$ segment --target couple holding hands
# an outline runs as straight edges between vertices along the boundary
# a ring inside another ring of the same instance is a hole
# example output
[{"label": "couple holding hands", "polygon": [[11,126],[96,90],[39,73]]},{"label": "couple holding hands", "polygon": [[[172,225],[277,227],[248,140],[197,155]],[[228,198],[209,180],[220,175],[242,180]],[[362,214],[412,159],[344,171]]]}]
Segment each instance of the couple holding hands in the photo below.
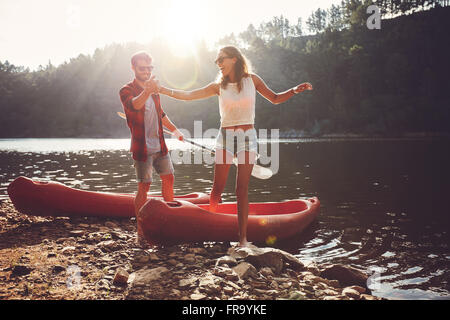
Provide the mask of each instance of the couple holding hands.
[{"label": "couple holding hands", "polygon": [[[213,185],[210,198],[210,212],[216,212],[221,196],[226,184],[229,170],[235,155],[238,159],[235,190],[237,199],[238,231],[239,246],[248,246],[247,235],[247,227],[249,203],[248,198],[248,187],[250,178],[257,155],[257,136],[254,126],[256,91],[275,105],[286,101],[298,93],[312,89],[311,83],[303,83],[283,92],[276,93],[267,86],[261,77],[251,72],[248,61],[237,47],[227,46],[219,50],[215,62],[219,70],[218,78],[204,87],[189,91],[172,89],[161,86],[152,73],[153,68],[151,56],[144,52],[135,53],[131,59],[131,66],[135,76],[134,80],[121,88],[120,97],[131,133],[131,147],[138,184],[138,190],[135,200],[135,209],[136,217],[146,201],[152,178],[153,167],[162,180],[162,194],[165,201],[173,201],[174,169],[164,140],[163,126],[181,141],[184,137],[164,112],[161,106],[159,94],[163,94],[178,100],[197,100],[217,95],[219,100],[220,130],[216,140],[216,147]],[[245,139],[238,139],[236,144],[229,141],[228,137],[234,137],[240,134],[245,135]],[[138,225],[138,242],[145,246],[143,234]]]}]

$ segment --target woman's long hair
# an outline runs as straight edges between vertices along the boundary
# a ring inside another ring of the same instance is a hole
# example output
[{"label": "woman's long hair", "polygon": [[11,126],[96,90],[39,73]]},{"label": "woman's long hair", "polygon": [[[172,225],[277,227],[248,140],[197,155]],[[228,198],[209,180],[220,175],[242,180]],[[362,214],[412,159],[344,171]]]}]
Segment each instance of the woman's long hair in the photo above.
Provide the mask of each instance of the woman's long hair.
[{"label": "woman's long hair", "polygon": [[[242,79],[249,76],[251,71],[251,66],[247,58],[241,53],[239,49],[233,46],[227,46],[220,49],[223,53],[225,53],[228,57],[237,59],[234,68],[235,75],[238,88],[238,92],[240,92],[242,88]],[[220,84],[221,88],[225,89],[230,81],[228,76],[221,76],[220,72],[218,76],[218,81]]]}]

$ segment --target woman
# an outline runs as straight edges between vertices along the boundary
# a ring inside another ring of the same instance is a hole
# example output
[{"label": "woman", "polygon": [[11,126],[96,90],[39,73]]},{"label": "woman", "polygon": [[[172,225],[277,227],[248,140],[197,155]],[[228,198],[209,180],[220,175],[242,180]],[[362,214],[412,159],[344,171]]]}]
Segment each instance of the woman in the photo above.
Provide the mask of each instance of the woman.
[{"label": "woman", "polygon": [[[229,169],[235,154],[238,159],[236,186],[236,190],[239,232],[239,246],[248,246],[247,237],[247,226],[249,206],[248,197],[248,187],[249,181],[257,153],[257,139],[254,125],[256,90],[268,100],[274,104],[282,103],[296,94],[305,90],[312,90],[311,84],[303,83],[284,92],[276,93],[271,90],[258,75],[251,73],[246,59],[237,48],[230,46],[221,48],[215,61],[220,70],[218,81],[213,82],[202,88],[190,91],[186,91],[170,89],[160,86],[159,93],[181,100],[191,100],[202,99],[217,95],[219,99],[219,106],[221,118],[221,128],[216,143],[216,154],[214,170],[214,179],[210,202],[210,211],[215,212],[226,184]],[[237,137],[237,144],[234,149],[229,147],[232,143],[227,137],[232,137],[234,133]]]}]

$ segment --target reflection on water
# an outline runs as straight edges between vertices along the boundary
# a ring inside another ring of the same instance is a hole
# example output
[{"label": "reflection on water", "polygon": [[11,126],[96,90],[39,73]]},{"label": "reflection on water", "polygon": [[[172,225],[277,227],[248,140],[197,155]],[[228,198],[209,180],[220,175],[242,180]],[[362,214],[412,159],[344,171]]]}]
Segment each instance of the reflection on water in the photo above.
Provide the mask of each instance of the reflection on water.
[{"label": "reflection on water", "polygon": [[[323,263],[340,263],[362,268],[371,274],[369,286],[375,295],[396,299],[433,299],[450,297],[450,288],[448,283],[450,266],[448,208],[445,201],[450,191],[450,144],[448,140],[307,140],[282,140],[280,147],[280,168],[278,174],[268,180],[251,179],[249,199],[254,202],[279,201],[302,197],[318,196],[321,201],[321,212],[316,223],[299,237],[274,245],[291,252],[305,260],[313,260]],[[6,186],[16,177],[22,175],[32,178],[58,181],[73,187],[88,190],[133,193],[136,187],[131,157],[127,150],[129,146],[129,139],[16,139],[0,141],[0,196],[6,197]],[[176,176],[175,193],[185,193],[195,191],[210,192],[213,175],[213,165],[175,164]],[[225,201],[234,201],[234,179],[235,169],[233,168],[223,196]],[[191,146],[174,140],[168,140],[169,148],[185,150]],[[155,179],[150,192],[157,192],[160,188],[160,179]],[[204,141],[211,147],[214,141]]]}]

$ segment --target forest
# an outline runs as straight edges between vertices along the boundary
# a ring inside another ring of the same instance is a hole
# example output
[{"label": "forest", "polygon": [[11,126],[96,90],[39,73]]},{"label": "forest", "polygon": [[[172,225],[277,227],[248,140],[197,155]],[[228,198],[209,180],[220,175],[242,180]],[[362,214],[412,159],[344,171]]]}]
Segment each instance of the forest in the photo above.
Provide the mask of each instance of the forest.
[{"label": "forest", "polygon": [[[250,61],[254,72],[261,76],[272,90],[281,92],[303,82],[310,82],[315,90],[299,94],[283,104],[273,105],[258,94],[256,108],[256,128],[279,128],[281,133],[304,137],[317,137],[330,135],[399,136],[419,134],[446,135],[450,132],[450,43],[448,33],[450,29],[450,1],[422,0],[405,1],[393,0],[344,0],[339,4],[313,12],[307,20],[290,21],[283,16],[273,17],[257,26],[252,25],[238,34],[231,34],[217,41],[216,48],[210,48],[203,42],[198,43],[194,54],[185,55],[171,50],[169,39],[152,38],[149,43],[113,43],[88,55],[81,54],[55,67],[51,62],[34,70],[0,61],[0,138],[63,137],[129,137],[129,131],[124,121],[115,113],[122,110],[118,92],[122,86],[133,79],[130,63],[131,54],[144,49],[153,56],[154,73],[163,85],[188,90],[204,86],[218,78],[218,70],[214,62],[218,47],[229,44],[238,46]],[[163,109],[178,127],[193,130],[194,121],[203,120],[203,130],[219,127],[218,97],[198,101],[184,102],[162,96]],[[375,3],[381,10],[382,18],[379,29],[368,28],[367,21],[371,15],[366,8]]]}]

